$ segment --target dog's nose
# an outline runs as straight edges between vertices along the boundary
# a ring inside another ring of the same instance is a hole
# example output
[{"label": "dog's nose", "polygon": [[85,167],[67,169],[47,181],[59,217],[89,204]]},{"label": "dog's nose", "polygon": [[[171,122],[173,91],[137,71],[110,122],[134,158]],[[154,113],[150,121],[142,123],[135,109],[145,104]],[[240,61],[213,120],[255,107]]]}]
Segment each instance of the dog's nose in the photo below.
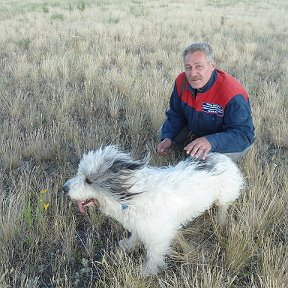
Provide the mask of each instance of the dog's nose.
[{"label": "dog's nose", "polygon": [[62,188],[62,190],[65,194],[69,192],[69,186],[68,185],[64,185]]}]

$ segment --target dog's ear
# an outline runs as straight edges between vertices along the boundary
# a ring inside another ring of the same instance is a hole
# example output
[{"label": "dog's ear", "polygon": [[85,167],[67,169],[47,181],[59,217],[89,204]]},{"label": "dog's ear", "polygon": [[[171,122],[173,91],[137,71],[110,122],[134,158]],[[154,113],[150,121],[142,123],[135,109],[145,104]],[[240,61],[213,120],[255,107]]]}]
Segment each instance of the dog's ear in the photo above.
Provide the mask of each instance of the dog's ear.
[{"label": "dog's ear", "polygon": [[119,201],[128,200],[132,198],[142,192],[136,193],[129,193],[130,188],[134,185],[133,181],[133,177],[136,171],[144,168],[148,162],[149,158],[149,154],[142,160],[134,160],[131,156],[120,151],[112,151],[111,155],[104,155],[101,165],[94,167],[94,173],[91,173],[91,171],[85,171],[85,166],[81,165],[82,173],[86,176],[85,181],[88,185],[92,185],[96,188],[101,188],[101,192]]},{"label": "dog's ear", "polygon": [[113,163],[111,167],[110,166],[110,171],[114,173],[117,173],[124,170],[125,171],[133,171],[141,169],[142,168],[147,164],[142,161],[129,161],[122,159],[116,159]]}]

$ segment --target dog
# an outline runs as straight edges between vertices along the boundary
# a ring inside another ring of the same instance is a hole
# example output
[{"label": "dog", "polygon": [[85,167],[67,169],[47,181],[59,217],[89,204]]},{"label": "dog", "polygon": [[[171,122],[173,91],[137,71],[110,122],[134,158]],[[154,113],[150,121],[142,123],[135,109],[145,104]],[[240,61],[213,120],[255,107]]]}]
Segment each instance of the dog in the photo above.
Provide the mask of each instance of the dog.
[{"label": "dog", "polygon": [[244,184],[244,178],[236,164],[225,155],[217,153],[210,153],[205,160],[200,160],[190,157],[180,162],[176,166],[154,167],[148,165],[149,154],[142,160],[134,160],[130,153],[126,153],[117,146],[109,145],[84,154],[79,164],[77,175],[64,184],[63,191],[73,200],[77,202],[80,212],[84,213],[86,206],[98,204],[99,210],[108,216],[114,218],[130,232],[131,236],[118,242],[121,249],[133,250],[141,241],[147,251],[147,261],[142,267],[142,275],[151,275],[156,274],[166,266],[165,256],[169,255],[170,247],[177,234],[177,230],[188,223],[208,209],[214,204],[219,208],[219,220],[221,225],[225,225],[228,206],[239,197]]}]

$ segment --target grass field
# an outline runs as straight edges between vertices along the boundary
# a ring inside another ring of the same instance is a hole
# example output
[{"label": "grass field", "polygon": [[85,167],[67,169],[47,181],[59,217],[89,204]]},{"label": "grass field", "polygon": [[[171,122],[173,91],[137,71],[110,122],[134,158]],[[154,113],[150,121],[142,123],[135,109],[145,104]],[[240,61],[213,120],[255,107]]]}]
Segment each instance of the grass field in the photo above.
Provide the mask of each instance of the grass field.
[{"label": "grass field", "polygon": [[[177,1],[153,0],[113,0],[77,1],[3,0],[0,4],[0,248],[0,287],[146,287],[192,288],[205,287],[246,287],[283,288],[288,286],[288,228],[288,177],[286,172],[288,167],[288,62],[287,53],[288,19],[288,2],[284,0],[249,1],[221,0],[183,0]],[[139,159],[147,153],[151,152],[151,164],[158,166],[177,163],[173,155],[162,159],[154,153],[158,140],[158,130],[164,119],[175,78],[182,70],[182,51],[190,43],[208,41],[215,50],[217,66],[237,78],[249,92],[255,124],[256,140],[252,150],[238,162],[247,182],[243,196],[229,209],[229,223],[225,234],[218,228],[213,209],[207,212],[181,231],[172,256],[167,259],[168,268],[157,276],[141,278],[138,269],[145,253],[141,249],[133,254],[116,254],[115,249],[117,241],[127,233],[120,225],[92,209],[86,217],[78,212],[75,204],[64,198],[61,191],[62,184],[76,172],[78,162],[84,152],[109,143],[118,144]]]}]

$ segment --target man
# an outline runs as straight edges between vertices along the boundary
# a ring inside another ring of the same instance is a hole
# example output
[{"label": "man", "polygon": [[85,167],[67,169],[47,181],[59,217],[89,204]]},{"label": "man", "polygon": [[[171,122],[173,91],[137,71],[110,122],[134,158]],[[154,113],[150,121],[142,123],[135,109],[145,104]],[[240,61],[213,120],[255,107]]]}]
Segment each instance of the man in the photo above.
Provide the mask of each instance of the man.
[{"label": "man", "polygon": [[[223,153],[235,160],[239,157],[244,155],[249,149],[254,141],[254,130],[248,94],[238,81],[226,73],[220,70],[215,68],[214,52],[208,43],[194,43],[186,48],[183,53],[185,72],[181,73],[176,79],[173,92],[170,99],[170,108],[166,113],[167,118],[161,129],[161,141],[157,147],[158,154],[162,156],[167,154],[170,147],[182,145],[187,154],[204,160],[209,152],[216,152]],[[184,144],[186,140],[187,145]]]}]

